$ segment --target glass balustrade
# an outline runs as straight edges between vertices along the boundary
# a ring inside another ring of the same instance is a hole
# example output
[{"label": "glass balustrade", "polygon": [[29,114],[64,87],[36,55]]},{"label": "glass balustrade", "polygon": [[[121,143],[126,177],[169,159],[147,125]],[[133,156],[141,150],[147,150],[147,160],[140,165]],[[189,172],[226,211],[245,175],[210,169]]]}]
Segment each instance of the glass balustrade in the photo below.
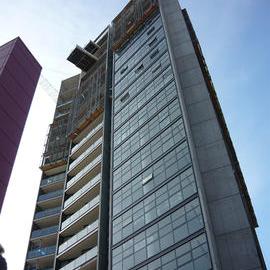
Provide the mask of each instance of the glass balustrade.
[{"label": "glass balustrade", "polygon": [[85,142],[89,139],[99,130],[103,127],[103,123],[101,123],[92,130],[91,131],[89,134],[76,145],[72,148],[71,154],[74,154]]},{"label": "glass balustrade", "polygon": [[64,229],[75,221],[77,220],[92,208],[98,204],[99,202],[100,197],[99,195],[85,205],[80,209],[68,218],[62,223],[62,230]]},{"label": "glass balustrade", "polygon": [[59,190],[45,194],[40,195],[38,198],[38,202],[48,200],[54,198],[59,197],[63,195],[63,190]]},{"label": "glass balustrade", "polygon": [[42,229],[36,230],[33,231],[31,235],[31,238],[35,238],[48,235],[56,233],[58,230],[58,225],[54,226]]},{"label": "glass balustrade", "polygon": [[96,221],[89,225],[79,232],[65,242],[59,246],[58,254],[62,253],[62,252],[70,247],[85,237],[98,228],[98,220],[96,220]]},{"label": "glass balustrade", "polygon": [[42,179],[41,183],[41,187],[54,183],[61,182],[65,180],[65,173],[61,173],[63,174],[60,174],[53,176],[43,179]]},{"label": "glass balustrade", "polygon": [[80,171],[77,175],[70,179],[67,183],[67,188],[68,188],[80,179],[81,177],[92,169],[101,161],[101,156],[103,155],[100,155],[90,163]]},{"label": "glass balustrade", "polygon": [[53,215],[59,214],[61,210],[61,207],[55,207],[57,208],[53,208],[38,212],[35,214],[34,219],[38,219]]},{"label": "glass balustrade", "polygon": [[84,186],[78,191],[65,201],[64,205],[64,209],[65,208],[74,202],[78,198],[87,191],[88,191],[97,183],[101,180],[101,174],[99,174],[92,179]]},{"label": "glass balustrade", "polygon": [[82,255],[76,259],[66,265],[59,270],[73,270],[78,268],[87,262],[93,259],[97,256],[97,247],[95,247],[93,248]]},{"label": "glass balustrade", "polygon": [[96,148],[102,143],[103,139],[102,137],[100,138],[94,143],[83,153],[75,160],[70,164],[69,169],[70,170],[71,170],[75,167],[84,159]]},{"label": "glass balustrade", "polygon": [[25,269],[27,270],[55,270],[52,268],[39,268],[34,267],[30,268]]},{"label": "glass balustrade", "polygon": [[68,115],[70,112],[60,113],[58,112],[57,114],[56,112],[55,119],[58,118]]},{"label": "glass balustrade", "polygon": [[47,247],[42,247],[38,248],[28,251],[27,255],[27,259],[37,258],[38,257],[50,255],[55,254],[56,248],[56,246],[51,246]]},{"label": "glass balustrade", "polygon": [[63,107],[72,103],[72,100],[69,101],[61,103],[60,102],[57,106],[57,108]]}]

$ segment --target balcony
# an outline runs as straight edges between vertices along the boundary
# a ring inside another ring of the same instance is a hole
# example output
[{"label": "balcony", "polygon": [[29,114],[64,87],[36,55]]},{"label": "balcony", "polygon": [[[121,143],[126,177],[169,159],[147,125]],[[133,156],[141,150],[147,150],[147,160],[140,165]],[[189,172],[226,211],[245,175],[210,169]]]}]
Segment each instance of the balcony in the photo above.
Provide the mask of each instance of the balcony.
[{"label": "balcony", "polygon": [[50,185],[61,182],[64,182],[65,178],[65,173],[61,173],[63,174],[60,174],[53,176],[43,179],[42,179],[40,187],[44,187],[48,185]]},{"label": "balcony", "polygon": [[47,236],[52,234],[56,234],[58,230],[58,226],[59,228],[58,224],[57,226],[52,226],[47,228],[36,230],[33,231],[31,235],[31,239],[39,238]]},{"label": "balcony", "polygon": [[85,167],[75,176],[68,181],[67,184],[67,189],[68,189],[76,183],[83,177],[96,167],[101,161],[102,155],[99,155],[98,157],[91,162]]},{"label": "balcony", "polygon": [[68,270],[81,269],[85,264],[89,262],[88,266],[87,266],[89,270],[96,269],[94,263],[92,264],[94,265],[90,265],[91,261],[95,259],[97,256],[97,247],[94,247],[76,259],[66,265],[59,270]]},{"label": "balcony", "polygon": [[[98,125],[93,129],[89,132],[89,134],[76,145],[72,148],[71,155],[72,156],[76,154],[80,155],[84,150],[79,148],[86,148],[88,147],[88,143],[91,144],[91,139],[93,139],[98,132],[101,131],[102,127],[103,127],[103,123],[101,123]],[[98,135],[101,136],[102,134]]]},{"label": "balcony", "polygon": [[74,161],[70,164],[69,169],[69,173],[77,166],[94,152],[102,143],[103,142],[103,138],[101,137],[95,142],[83,153]]},{"label": "balcony", "polygon": [[27,256],[27,260],[35,259],[35,258],[47,256],[52,255],[54,255],[56,251],[56,246],[48,246],[50,247],[45,247],[41,248],[43,247],[38,248],[28,251]]},{"label": "balcony", "polygon": [[61,228],[63,230],[67,228],[69,226],[73,224],[86,214],[86,213],[91,211],[92,210],[98,205],[99,205],[100,197],[99,195],[96,197],[72,215],[63,222]]},{"label": "balcony", "polygon": [[57,207],[49,209],[43,211],[37,212],[34,216],[35,221],[36,219],[40,219],[45,218],[50,216],[59,215],[61,210],[61,207]]},{"label": "balcony", "polygon": [[[92,236],[94,232],[98,229],[98,220],[96,220],[96,221],[90,224],[82,230],[80,231],[65,242],[59,246],[58,253],[59,254],[60,254],[67,250],[76,244],[79,244],[79,242],[86,238],[88,238]],[[73,253],[74,255],[74,252]]]},{"label": "balcony", "polygon": [[52,199],[54,199],[58,197],[62,197],[63,195],[63,190],[58,190],[56,191],[55,191],[45,194],[40,195],[38,198],[38,202],[46,201]]},{"label": "balcony", "polygon": [[90,198],[99,191],[99,187],[98,189],[93,188],[97,186],[96,184],[100,182],[101,180],[101,175],[100,173],[92,179],[78,191],[69,198],[64,202],[64,210],[70,206],[75,202],[77,202],[76,205],[77,206],[82,204],[83,205],[88,201],[85,201],[90,199],[88,198]]},{"label": "balcony", "polygon": [[63,189],[59,189],[61,190],[54,191],[48,192],[50,193],[43,194],[38,197],[37,203],[41,208],[45,208],[47,209],[57,207],[61,205],[63,194]]}]

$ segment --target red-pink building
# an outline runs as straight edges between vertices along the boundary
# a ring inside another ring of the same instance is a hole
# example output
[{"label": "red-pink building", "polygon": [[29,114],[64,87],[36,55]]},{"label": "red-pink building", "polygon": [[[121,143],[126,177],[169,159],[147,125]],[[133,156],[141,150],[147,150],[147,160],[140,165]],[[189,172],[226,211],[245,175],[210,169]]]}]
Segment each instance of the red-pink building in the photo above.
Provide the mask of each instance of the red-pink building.
[{"label": "red-pink building", "polygon": [[30,107],[41,71],[41,66],[33,56],[21,39],[18,37],[1,46],[0,47],[0,211],[1,211],[2,206],[12,169],[24,127]]}]

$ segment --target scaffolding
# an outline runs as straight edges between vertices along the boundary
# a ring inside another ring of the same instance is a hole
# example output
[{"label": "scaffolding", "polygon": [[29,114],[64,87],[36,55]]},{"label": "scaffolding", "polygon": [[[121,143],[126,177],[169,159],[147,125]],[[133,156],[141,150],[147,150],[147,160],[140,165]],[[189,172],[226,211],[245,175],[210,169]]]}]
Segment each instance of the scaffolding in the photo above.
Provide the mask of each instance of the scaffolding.
[{"label": "scaffolding", "polygon": [[131,37],[141,28],[144,23],[156,13],[158,9],[158,5],[156,0],[131,0],[123,10],[113,21],[113,45],[112,47],[115,52],[122,48]]},{"label": "scaffolding", "polygon": [[65,164],[68,156],[69,147],[68,128],[69,121],[71,113],[72,105],[73,100],[78,88],[79,79],[79,75],[78,75],[63,81],[60,88],[53,122],[50,127],[45,146],[45,150],[43,154],[43,158],[41,168],[44,171],[46,171],[59,166]]},{"label": "scaffolding", "polygon": [[91,52],[98,60],[85,74],[84,71],[81,75],[80,85],[73,102],[72,115],[70,119],[69,128],[70,138],[73,139],[83,130],[95,119],[103,112],[104,108],[104,98],[106,87],[106,71],[107,49],[107,37],[108,32],[104,30],[104,34],[97,40],[95,42],[91,41],[85,46],[85,50]]},{"label": "scaffolding", "polygon": [[99,61],[98,65],[81,79],[80,87],[74,102],[73,106],[72,119],[71,118],[72,123],[70,124],[71,138],[73,138],[78,134],[94,119],[103,112],[104,104],[104,97],[106,85],[106,57],[102,57],[104,58]]}]

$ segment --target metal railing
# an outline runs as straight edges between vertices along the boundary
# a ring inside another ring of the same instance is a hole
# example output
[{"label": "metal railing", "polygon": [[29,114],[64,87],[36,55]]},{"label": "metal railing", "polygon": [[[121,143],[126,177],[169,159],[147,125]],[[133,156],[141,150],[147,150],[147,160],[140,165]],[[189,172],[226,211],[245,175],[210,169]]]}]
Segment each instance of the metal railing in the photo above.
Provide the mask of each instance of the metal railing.
[{"label": "metal railing", "polygon": [[72,103],[72,100],[70,100],[66,102],[62,102],[57,105],[57,109],[61,107],[63,107]]},{"label": "metal railing", "polygon": [[87,191],[88,191],[97,183],[101,180],[101,174],[99,174],[92,179],[84,186],[78,191],[69,198],[64,202],[64,208],[65,208],[74,202],[78,198]]},{"label": "metal railing", "polygon": [[80,147],[98,131],[103,127],[103,123],[101,123],[98,125],[92,130],[91,131],[89,134],[76,145],[72,148],[71,155],[75,153]]},{"label": "metal railing", "polygon": [[103,155],[100,155],[90,163],[84,168],[75,176],[68,181],[67,184],[67,188],[68,188],[76,182],[85,174],[91,170],[101,161],[101,156]]},{"label": "metal railing", "polygon": [[95,247],[93,248],[82,255],[76,259],[66,265],[59,270],[73,270],[78,268],[87,262],[93,259],[97,256],[97,247]]},{"label": "metal railing", "polygon": [[27,255],[27,259],[37,258],[38,257],[50,255],[55,254],[56,250],[56,246],[51,246],[47,247],[42,247],[38,248],[28,251]]},{"label": "metal railing", "polygon": [[61,173],[63,174],[60,174],[46,178],[41,180],[41,187],[54,183],[61,182],[65,180],[65,173]]},{"label": "metal railing", "polygon": [[58,225],[54,226],[52,226],[47,228],[36,230],[34,230],[31,234],[31,239],[39,237],[48,235],[56,233],[58,230]]},{"label": "metal railing", "polygon": [[96,221],[92,223],[76,234],[65,242],[59,246],[58,253],[59,254],[61,253],[79,241],[85,237],[85,236],[90,235],[91,232],[95,231],[98,227],[98,220],[96,220]]},{"label": "metal railing", "polygon": [[57,208],[53,208],[38,212],[34,215],[34,219],[38,219],[53,215],[60,214],[61,208],[62,207],[55,207]]},{"label": "metal railing", "polygon": [[59,197],[63,195],[63,190],[59,190],[51,192],[50,192],[46,194],[41,194],[43,195],[38,196],[38,202],[44,201],[47,200],[54,198],[55,198]]},{"label": "metal railing", "polygon": [[69,169],[70,170],[71,170],[75,167],[83,160],[88,156],[89,156],[92,151],[100,145],[102,144],[103,139],[102,137],[100,138],[95,142],[83,153],[75,160],[70,164]]},{"label": "metal railing", "polygon": [[64,229],[75,221],[77,220],[92,208],[97,205],[98,205],[100,198],[100,196],[99,195],[94,198],[94,199],[89,202],[76,212],[68,218],[63,222],[61,227],[62,231]]}]

